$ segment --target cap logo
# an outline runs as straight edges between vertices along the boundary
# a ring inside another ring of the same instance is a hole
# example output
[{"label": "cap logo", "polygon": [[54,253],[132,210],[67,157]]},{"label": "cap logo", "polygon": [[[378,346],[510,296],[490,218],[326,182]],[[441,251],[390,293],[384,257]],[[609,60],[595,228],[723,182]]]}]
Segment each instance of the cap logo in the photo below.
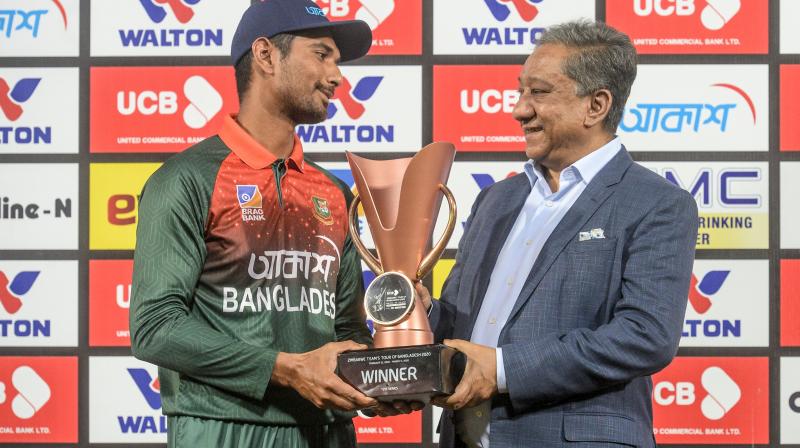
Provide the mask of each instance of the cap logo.
[{"label": "cap logo", "polygon": [[309,14],[318,16],[325,17],[325,13],[324,12],[321,8],[315,7],[305,7],[306,12]]}]

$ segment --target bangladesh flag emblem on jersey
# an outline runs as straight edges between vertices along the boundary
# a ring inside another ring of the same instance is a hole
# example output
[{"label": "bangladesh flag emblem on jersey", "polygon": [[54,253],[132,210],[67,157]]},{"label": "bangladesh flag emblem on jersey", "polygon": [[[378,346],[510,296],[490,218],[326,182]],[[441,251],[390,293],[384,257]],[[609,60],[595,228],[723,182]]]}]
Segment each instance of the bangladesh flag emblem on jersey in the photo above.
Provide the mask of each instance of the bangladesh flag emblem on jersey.
[{"label": "bangladesh flag emblem on jersey", "polygon": [[330,210],[326,199],[315,196],[312,197],[312,202],[314,206],[314,212],[315,216],[322,222],[326,224],[332,224],[333,220],[332,219]]}]

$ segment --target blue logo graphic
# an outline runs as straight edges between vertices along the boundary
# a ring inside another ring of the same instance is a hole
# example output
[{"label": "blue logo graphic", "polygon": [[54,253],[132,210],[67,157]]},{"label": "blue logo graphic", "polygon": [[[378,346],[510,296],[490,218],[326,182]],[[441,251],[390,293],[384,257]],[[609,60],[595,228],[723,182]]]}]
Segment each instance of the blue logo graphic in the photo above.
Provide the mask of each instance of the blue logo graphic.
[{"label": "blue logo graphic", "polygon": [[162,406],[160,394],[160,385],[157,377],[154,379],[146,369],[140,368],[128,368],[127,370],[150,408],[157,410],[161,408]]}]

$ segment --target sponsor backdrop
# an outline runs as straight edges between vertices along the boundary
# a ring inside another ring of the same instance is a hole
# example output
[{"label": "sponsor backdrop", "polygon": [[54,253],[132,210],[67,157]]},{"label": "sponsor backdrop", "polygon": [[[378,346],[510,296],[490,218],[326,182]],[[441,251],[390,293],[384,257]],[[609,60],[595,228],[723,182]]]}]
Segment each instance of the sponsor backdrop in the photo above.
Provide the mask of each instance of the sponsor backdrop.
[{"label": "sponsor backdrop", "polygon": [[[342,67],[344,79],[329,108],[326,122],[296,128],[308,154],[354,188],[343,151],[351,150],[383,157],[409,155],[430,141],[452,141],[459,150],[449,181],[459,205],[457,226],[444,257],[425,281],[437,296],[450,269],[471,205],[481,190],[523,170],[523,139],[510,113],[518,97],[516,80],[520,67],[547,27],[569,19],[602,19],[630,35],[640,54],[639,71],[618,132],[637,161],[695,196],[700,213],[697,250],[678,358],[653,378],[654,436],[662,446],[748,445],[800,447],[800,213],[800,26],[800,0],[315,0],[331,19],[365,19],[373,29],[373,46],[368,57]],[[223,117],[239,107],[228,55],[232,33],[249,0],[0,0],[0,445],[151,446],[167,442],[156,367],[131,358],[128,318],[139,197],[143,183],[169,156],[216,132]],[[363,446],[434,447],[438,442],[439,409],[429,408],[401,418],[356,418],[357,438]],[[434,238],[438,238],[447,214],[442,210]],[[372,239],[362,224],[363,240],[372,248]],[[375,277],[364,267],[366,281]]]}]

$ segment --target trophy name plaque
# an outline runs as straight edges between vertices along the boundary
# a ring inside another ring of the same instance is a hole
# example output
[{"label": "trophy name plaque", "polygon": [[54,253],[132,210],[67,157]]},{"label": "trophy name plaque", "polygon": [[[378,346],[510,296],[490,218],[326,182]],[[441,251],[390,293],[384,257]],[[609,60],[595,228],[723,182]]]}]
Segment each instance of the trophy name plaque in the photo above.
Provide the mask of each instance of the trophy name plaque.
[{"label": "trophy name plaque", "polygon": [[[366,313],[374,325],[374,349],[339,354],[337,369],[340,377],[366,395],[383,401],[406,400],[428,402],[431,396],[452,393],[460,378],[465,363],[463,354],[442,344],[433,344],[433,337],[424,305],[417,295],[413,284],[427,275],[441,256],[456,224],[456,205],[452,194],[445,184],[455,155],[454,146],[448,143],[432,143],[421,150],[414,157],[388,160],[370,160],[348,152],[347,156],[358,192],[349,209],[349,229],[353,243],[369,268],[378,275],[365,291],[364,304]],[[449,219],[443,235],[426,255],[443,195],[449,203]],[[377,259],[368,251],[359,237],[358,212],[361,203],[378,255]]]}]

